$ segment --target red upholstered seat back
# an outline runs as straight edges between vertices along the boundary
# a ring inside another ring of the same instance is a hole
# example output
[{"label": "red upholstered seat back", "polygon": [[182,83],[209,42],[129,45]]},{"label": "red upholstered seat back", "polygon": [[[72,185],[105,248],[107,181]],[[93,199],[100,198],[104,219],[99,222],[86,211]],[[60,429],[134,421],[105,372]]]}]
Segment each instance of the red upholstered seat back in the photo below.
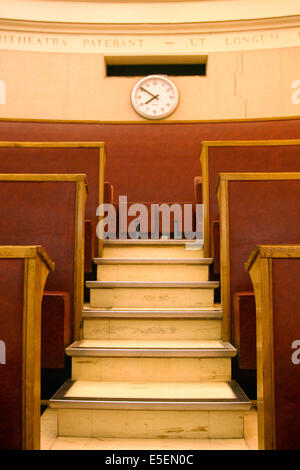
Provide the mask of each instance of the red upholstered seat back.
[{"label": "red upholstered seat back", "polygon": [[[264,121],[218,122],[169,123],[130,124],[108,123],[13,121],[0,120],[0,139],[7,141],[34,141],[105,142],[108,156],[105,179],[113,185],[115,192],[114,199],[117,203],[119,195],[127,195],[129,201],[164,202],[194,202],[193,178],[201,173],[201,166],[199,160],[201,142],[205,140],[242,140],[265,139],[289,139],[299,137],[299,119],[281,119]],[[92,189],[92,179],[88,173],[88,179],[90,190]]]}]

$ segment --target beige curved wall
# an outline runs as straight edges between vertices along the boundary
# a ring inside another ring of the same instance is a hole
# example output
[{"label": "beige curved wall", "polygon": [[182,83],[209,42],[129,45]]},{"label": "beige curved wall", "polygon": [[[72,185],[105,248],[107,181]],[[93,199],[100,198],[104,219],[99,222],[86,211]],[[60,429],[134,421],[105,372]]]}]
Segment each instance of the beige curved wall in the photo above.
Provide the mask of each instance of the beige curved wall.
[{"label": "beige curved wall", "polygon": [[108,0],[104,1],[98,0],[91,1],[87,0],[0,0],[0,7],[1,18],[11,19],[67,23],[97,23],[118,24],[127,23],[136,24],[145,23],[149,24],[158,23],[216,22],[286,17],[300,14],[300,6],[298,0],[201,0],[197,1],[147,0]]},{"label": "beige curved wall", "polygon": [[[133,110],[130,103],[130,93],[138,78],[106,77],[105,60],[114,61],[151,62],[150,57],[166,62],[190,61],[207,59],[207,77],[174,77],[180,96],[179,107],[166,121],[256,118],[300,115],[300,4],[288,0],[284,2],[252,1],[256,8],[249,9],[249,2],[237,1],[186,2],[184,11],[182,2],[164,2],[164,11],[185,12],[187,21],[158,24],[154,8],[150,16],[147,3],[123,3],[127,15],[115,16],[116,23],[98,24],[76,24],[76,16],[83,7],[88,5],[86,16],[90,13],[90,7],[105,7],[97,2],[69,2],[69,19],[73,19],[73,23],[47,22],[55,11],[63,22],[66,3],[57,1],[46,2],[18,0],[19,10],[11,9],[16,0],[9,2],[0,2],[0,98],[0,116],[10,118],[60,119],[115,121],[144,121]],[[207,9],[202,22],[188,22],[191,3],[198,15],[205,4],[215,9]],[[236,10],[222,10],[228,21],[208,22],[221,14],[220,5],[236,5]],[[119,5],[112,1],[105,4],[106,17],[109,21]],[[153,20],[153,24],[142,25],[137,20],[143,6],[145,21]],[[269,18],[270,10],[265,9],[273,3],[273,18]],[[48,10],[39,9],[44,4],[52,5]],[[25,12],[27,17],[38,21],[24,21]],[[35,8],[26,10],[25,6],[34,4]],[[72,10],[74,4],[80,8]]]}]

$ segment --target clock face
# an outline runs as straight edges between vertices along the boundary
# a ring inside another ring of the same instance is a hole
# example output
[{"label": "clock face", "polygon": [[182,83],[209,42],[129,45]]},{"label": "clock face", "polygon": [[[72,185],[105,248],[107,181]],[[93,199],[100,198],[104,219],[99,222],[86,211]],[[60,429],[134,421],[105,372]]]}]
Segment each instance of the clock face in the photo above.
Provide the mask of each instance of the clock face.
[{"label": "clock face", "polygon": [[149,119],[161,119],[171,114],[176,109],[178,102],[178,92],[176,87],[167,77],[156,75],[151,75],[144,78],[137,83],[132,91],[131,100],[133,106],[136,112],[142,116]]}]

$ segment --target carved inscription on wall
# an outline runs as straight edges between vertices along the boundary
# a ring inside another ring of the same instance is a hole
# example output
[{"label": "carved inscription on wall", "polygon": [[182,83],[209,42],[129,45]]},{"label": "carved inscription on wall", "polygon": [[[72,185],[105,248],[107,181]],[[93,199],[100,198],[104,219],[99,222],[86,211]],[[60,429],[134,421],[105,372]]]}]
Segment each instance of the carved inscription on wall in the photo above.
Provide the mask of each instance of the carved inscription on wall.
[{"label": "carved inscription on wall", "polygon": [[293,28],[237,32],[201,34],[156,34],[152,33],[147,35],[111,35],[55,34],[0,31],[0,49],[72,53],[126,53],[130,52],[135,53],[153,54],[174,53],[180,54],[197,52],[204,53],[223,51],[261,49],[300,46],[300,28]]},{"label": "carved inscription on wall", "polygon": [[83,39],[83,48],[98,49],[96,48],[108,49],[106,48],[112,49],[110,48],[121,49],[125,49],[142,48],[144,41],[144,39],[136,39],[118,38],[100,39]]}]

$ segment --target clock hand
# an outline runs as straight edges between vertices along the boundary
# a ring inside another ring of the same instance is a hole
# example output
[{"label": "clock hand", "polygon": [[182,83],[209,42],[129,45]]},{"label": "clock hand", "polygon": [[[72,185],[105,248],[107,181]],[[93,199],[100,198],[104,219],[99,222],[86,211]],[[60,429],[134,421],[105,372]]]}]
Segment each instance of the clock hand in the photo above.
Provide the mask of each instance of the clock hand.
[{"label": "clock hand", "polygon": [[141,86],[140,88],[141,90],[146,92],[152,96],[152,97],[156,96],[152,94],[152,93],[145,89]]},{"label": "clock hand", "polygon": [[158,95],[153,95],[153,97],[146,102],[144,103],[146,104],[150,103],[152,100],[157,99],[158,99],[159,95],[157,94]]}]

